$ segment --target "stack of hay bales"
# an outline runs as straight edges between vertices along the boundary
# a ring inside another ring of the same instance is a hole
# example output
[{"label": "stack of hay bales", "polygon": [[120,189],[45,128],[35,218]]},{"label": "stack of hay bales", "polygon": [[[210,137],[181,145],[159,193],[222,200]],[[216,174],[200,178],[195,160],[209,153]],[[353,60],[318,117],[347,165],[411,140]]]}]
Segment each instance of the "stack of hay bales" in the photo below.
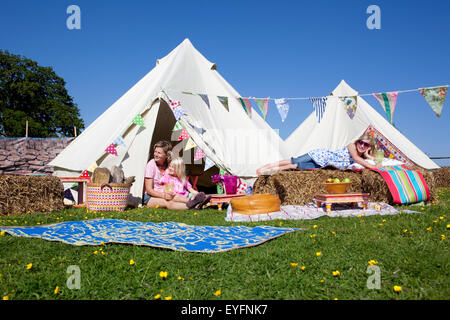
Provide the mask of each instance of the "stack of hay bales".
[{"label": "stack of hay bales", "polygon": [[430,171],[434,178],[436,187],[446,188],[450,188],[450,167],[443,167],[438,169],[432,170]]},{"label": "stack of hay bales", "polygon": [[[380,174],[370,170],[363,170],[359,172],[346,171],[330,169],[323,169],[319,170],[293,170],[281,171],[269,176],[259,176],[253,185],[254,193],[259,194],[267,193],[277,195],[280,199],[282,205],[304,205],[313,201],[314,195],[321,193],[326,193],[324,182],[329,178],[337,178],[341,180],[348,178],[351,180],[351,184],[346,192],[359,192],[370,193],[370,201],[376,202],[393,203],[392,196],[385,181]],[[430,171],[420,170],[424,176],[430,190],[430,201],[435,200],[435,181]]]},{"label": "stack of hay bales", "polygon": [[64,201],[63,186],[58,177],[52,176],[36,176],[14,175],[0,175],[0,215],[27,213],[32,213],[56,211],[64,209]]}]

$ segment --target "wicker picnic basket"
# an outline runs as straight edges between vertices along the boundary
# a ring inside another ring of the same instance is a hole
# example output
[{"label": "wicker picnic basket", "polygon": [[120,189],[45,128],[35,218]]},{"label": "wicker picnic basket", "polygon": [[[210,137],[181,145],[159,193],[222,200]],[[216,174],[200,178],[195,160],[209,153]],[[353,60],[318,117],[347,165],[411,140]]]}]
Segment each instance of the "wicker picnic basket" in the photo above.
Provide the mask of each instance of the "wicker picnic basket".
[{"label": "wicker picnic basket", "polygon": [[86,208],[93,211],[124,211],[127,205],[131,185],[127,184],[117,183],[106,183],[102,184],[88,183],[86,191]]}]

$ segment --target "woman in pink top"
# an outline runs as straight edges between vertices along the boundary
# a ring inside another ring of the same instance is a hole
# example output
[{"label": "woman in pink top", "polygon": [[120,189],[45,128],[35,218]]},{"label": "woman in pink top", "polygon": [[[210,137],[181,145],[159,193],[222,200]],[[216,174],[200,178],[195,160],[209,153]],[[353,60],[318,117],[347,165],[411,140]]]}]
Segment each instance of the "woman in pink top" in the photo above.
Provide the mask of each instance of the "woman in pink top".
[{"label": "woman in pink top", "polygon": [[[159,141],[154,146],[154,158],[148,162],[145,173],[144,190],[145,188],[144,200],[150,198],[146,205],[149,207],[158,207],[177,210],[185,210],[192,206],[192,202],[187,203],[189,199],[178,196],[172,192],[166,192],[161,181],[161,180],[165,173],[168,173],[169,155],[173,146],[169,142],[165,141]],[[195,199],[195,204],[204,201],[205,193],[199,193]]]}]

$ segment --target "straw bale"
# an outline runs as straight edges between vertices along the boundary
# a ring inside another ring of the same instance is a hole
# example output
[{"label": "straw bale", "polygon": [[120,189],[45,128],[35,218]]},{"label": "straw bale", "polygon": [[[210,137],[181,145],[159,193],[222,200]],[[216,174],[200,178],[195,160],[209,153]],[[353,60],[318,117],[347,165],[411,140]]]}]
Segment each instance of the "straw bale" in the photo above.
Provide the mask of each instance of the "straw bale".
[{"label": "straw bale", "polygon": [[441,187],[446,188],[450,187],[450,167],[442,167],[442,168],[430,170],[431,175],[434,177],[436,187]]},{"label": "straw bale", "polygon": [[0,215],[23,213],[32,213],[56,211],[64,209],[64,203],[63,186],[58,178],[54,176],[38,176],[10,175],[4,174],[0,176]]},{"label": "straw bale", "polygon": [[[359,172],[347,171],[331,169],[321,169],[319,170],[293,170],[281,171],[269,176],[259,176],[255,182],[253,188],[255,194],[269,193],[279,197],[282,205],[304,205],[312,201],[315,195],[321,193],[326,193],[323,183],[329,178],[338,178],[342,181],[345,178],[349,178],[352,183],[346,192],[359,192],[370,193],[370,201],[388,203],[393,204],[393,199],[386,183],[379,173],[369,170],[363,170]],[[424,169],[420,169],[429,188],[431,196],[429,201],[435,200],[435,180],[430,172]]]}]

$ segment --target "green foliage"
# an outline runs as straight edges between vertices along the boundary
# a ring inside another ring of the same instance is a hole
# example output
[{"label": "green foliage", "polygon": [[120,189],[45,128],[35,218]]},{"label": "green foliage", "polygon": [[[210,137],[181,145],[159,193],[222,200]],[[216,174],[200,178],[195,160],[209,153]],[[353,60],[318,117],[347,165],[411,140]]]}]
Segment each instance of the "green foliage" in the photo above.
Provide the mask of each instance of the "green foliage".
[{"label": "green foliage", "polygon": [[[11,300],[26,299],[150,299],[171,297],[175,299],[269,299],[356,299],[448,299],[450,292],[448,277],[450,269],[448,235],[450,200],[450,188],[439,192],[439,205],[403,207],[420,213],[403,213],[391,216],[366,216],[346,218],[323,217],[313,220],[294,221],[280,220],[255,223],[232,223],[224,221],[225,213],[210,209],[199,211],[175,211],[145,208],[116,212],[88,212],[82,209],[72,209],[61,212],[0,216],[0,225],[38,225],[74,220],[112,218],[151,222],[175,221],[193,225],[265,225],[303,228],[305,230],[288,234],[257,246],[214,254],[179,252],[142,246],[115,244],[77,247],[62,243],[36,239],[12,237],[7,234],[0,236],[0,298],[6,297]],[[374,260],[380,269],[381,283],[380,289],[369,289],[366,284],[369,276],[367,272],[368,262]],[[81,273],[81,289],[69,289],[66,285],[68,277],[66,270],[71,265],[79,266]],[[160,278],[160,271],[168,272],[167,278]],[[402,287],[401,292],[394,292],[394,286]],[[31,263],[32,267],[27,270],[26,266]],[[55,294],[56,285],[60,290]],[[339,275],[332,275],[337,270]]]},{"label": "green foliage", "polygon": [[65,88],[65,81],[54,72],[52,68],[39,66],[36,62],[18,55],[11,54],[7,51],[0,50],[0,134],[9,137],[18,137],[25,136],[25,123],[28,119],[28,137],[42,137],[73,136],[73,127],[76,126],[78,131],[84,129],[84,122],[80,117],[79,109]]}]

